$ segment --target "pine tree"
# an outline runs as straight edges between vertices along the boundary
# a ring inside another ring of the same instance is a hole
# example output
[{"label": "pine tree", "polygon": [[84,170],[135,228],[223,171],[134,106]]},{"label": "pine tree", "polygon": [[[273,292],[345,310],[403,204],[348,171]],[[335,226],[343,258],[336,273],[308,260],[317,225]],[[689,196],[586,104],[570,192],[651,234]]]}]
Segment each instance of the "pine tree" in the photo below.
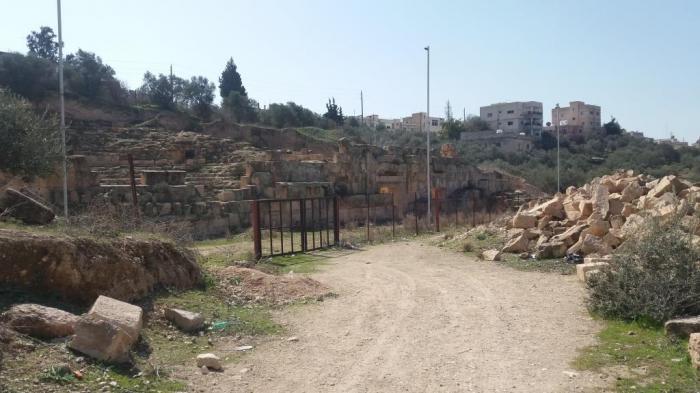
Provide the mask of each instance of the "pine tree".
[{"label": "pine tree", "polygon": [[238,92],[242,97],[247,97],[247,93],[245,87],[243,86],[241,77],[237,70],[237,67],[232,58],[230,58],[225,67],[219,79],[219,84],[220,94],[223,99],[227,99],[232,91]]}]

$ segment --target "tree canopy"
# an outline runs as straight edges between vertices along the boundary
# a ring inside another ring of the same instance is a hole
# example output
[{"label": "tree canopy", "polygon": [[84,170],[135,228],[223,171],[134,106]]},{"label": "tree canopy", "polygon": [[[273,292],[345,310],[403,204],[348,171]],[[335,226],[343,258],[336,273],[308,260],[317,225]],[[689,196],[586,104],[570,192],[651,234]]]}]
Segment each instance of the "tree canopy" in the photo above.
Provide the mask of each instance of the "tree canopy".
[{"label": "tree canopy", "polygon": [[58,53],[59,45],[56,40],[56,36],[52,28],[45,26],[41,26],[39,31],[33,31],[26,37],[29,54],[37,56],[55,63],[58,59]]},{"label": "tree canopy", "polygon": [[247,93],[245,88],[242,83],[242,79],[237,70],[237,66],[231,57],[226,64],[224,70],[219,79],[219,83],[220,95],[222,99],[226,99],[230,97],[231,92],[236,92],[243,97],[247,97]]},{"label": "tree canopy", "polygon": [[327,112],[322,116],[332,121],[341,126],[344,122],[344,117],[342,107],[338,106],[335,101],[335,98],[330,98],[326,104]]}]

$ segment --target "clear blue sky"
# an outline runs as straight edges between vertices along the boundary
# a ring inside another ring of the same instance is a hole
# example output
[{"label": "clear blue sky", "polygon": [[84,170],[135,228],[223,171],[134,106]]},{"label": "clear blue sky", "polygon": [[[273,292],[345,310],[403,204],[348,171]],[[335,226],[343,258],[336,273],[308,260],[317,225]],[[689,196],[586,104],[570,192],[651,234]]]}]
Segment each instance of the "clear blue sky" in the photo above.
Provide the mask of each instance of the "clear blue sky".
[{"label": "clear blue sky", "polygon": [[[377,113],[384,117],[399,117],[425,109],[425,45],[431,45],[431,113],[443,115],[445,102],[449,99],[455,111],[478,114],[479,105],[512,100],[536,100],[544,103],[546,122],[553,104],[581,100],[602,106],[604,121],[614,115],[624,127],[659,139],[673,133],[679,138],[694,142],[700,135],[696,119],[700,104],[700,1],[692,0],[595,0],[382,1],[278,0],[223,1],[63,0],[64,39],[68,53],[80,48],[98,53],[132,89],[138,86],[145,71],[166,73],[171,62],[178,76],[202,75],[216,81],[227,59],[233,55],[250,95],[262,104],[292,100],[320,112],[327,98],[333,95],[347,114],[360,113],[359,90],[365,92],[365,114]],[[42,25],[56,27],[55,0],[1,0],[0,50],[26,52],[25,35]]]}]

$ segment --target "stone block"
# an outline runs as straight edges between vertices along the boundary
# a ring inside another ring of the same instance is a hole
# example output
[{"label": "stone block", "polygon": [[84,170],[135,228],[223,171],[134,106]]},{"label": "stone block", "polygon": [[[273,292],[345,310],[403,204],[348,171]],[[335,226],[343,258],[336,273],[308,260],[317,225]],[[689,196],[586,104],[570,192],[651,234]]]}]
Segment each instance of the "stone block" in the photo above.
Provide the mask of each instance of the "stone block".
[{"label": "stone block", "polygon": [[81,317],[75,327],[75,336],[69,344],[70,348],[99,360],[112,363],[124,363],[130,360],[129,351],[138,339],[143,323],[143,312],[140,307],[104,296],[99,296],[88,313]]},{"label": "stone block", "polygon": [[691,317],[672,319],[667,321],[664,325],[664,329],[666,334],[680,337],[687,337],[694,333],[700,333],[700,316],[695,316]]},{"label": "stone block", "polygon": [[58,309],[35,304],[19,304],[13,306],[0,316],[0,321],[17,332],[38,338],[47,339],[69,336],[73,334],[75,326],[79,319],[79,317],[71,313]]},{"label": "stone block", "polygon": [[200,330],[204,327],[204,319],[203,314],[174,308],[165,309],[164,317],[185,332],[192,332]]},{"label": "stone block", "polygon": [[578,280],[585,283],[591,271],[597,271],[609,265],[607,262],[590,262],[576,265],[576,269]]}]

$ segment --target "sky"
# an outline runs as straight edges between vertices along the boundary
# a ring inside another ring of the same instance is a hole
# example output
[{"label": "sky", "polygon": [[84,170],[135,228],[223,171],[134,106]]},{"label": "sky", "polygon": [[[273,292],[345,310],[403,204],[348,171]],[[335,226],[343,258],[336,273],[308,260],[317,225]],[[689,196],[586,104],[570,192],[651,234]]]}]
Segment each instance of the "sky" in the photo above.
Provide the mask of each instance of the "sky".
[{"label": "sky", "polygon": [[[552,106],[577,100],[601,106],[604,122],[614,116],[623,127],[656,138],[668,138],[672,132],[678,139],[694,142],[700,138],[700,126],[696,119],[700,101],[700,0],[528,0],[435,1],[363,0],[348,1],[326,0],[230,0],[164,1],[126,0],[63,0],[63,37],[67,54],[79,48],[97,53],[131,89],[140,86],[144,72],[167,73],[172,63],[174,73],[182,78],[200,74],[216,82],[227,60],[233,56],[249,95],[261,104],[292,101],[322,113],[329,97],[334,97],[346,115],[360,114],[360,91],[364,92],[364,115],[376,113],[385,118],[398,118],[426,109],[426,45],[430,45],[430,114],[443,116],[448,99],[456,114],[479,114],[479,107],[498,102],[536,100],[544,104],[545,122],[550,120]],[[57,30],[55,0],[0,0],[0,51],[26,52],[26,35],[44,24]]]}]

